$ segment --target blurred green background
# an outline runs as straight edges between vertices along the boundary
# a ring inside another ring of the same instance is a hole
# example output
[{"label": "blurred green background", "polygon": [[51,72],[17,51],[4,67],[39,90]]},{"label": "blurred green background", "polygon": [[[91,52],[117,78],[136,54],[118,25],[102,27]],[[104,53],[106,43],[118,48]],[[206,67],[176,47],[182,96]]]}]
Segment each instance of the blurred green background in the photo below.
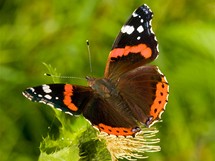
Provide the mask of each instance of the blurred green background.
[{"label": "blurred green background", "polygon": [[[130,0],[93,0],[89,1],[79,0],[49,0],[45,1],[39,0],[0,0],[0,7],[0,161],[30,161],[37,160],[39,153],[39,145],[42,140],[49,132],[48,128],[55,117],[53,111],[44,105],[33,103],[24,98],[21,93],[25,88],[46,83],[52,83],[52,79],[43,75],[48,72],[46,67],[42,63],[51,64],[60,74],[65,75],[83,77],[90,74],[88,53],[85,40],[90,39],[92,57],[93,75],[99,77],[103,76],[106,60],[112,44],[121,27],[136,7],[146,3],[154,13],[153,28],[159,42],[160,57],[153,63],[159,66],[161,70],[166,76],[170,85],[170,92],[169,101],[165,112],[162,116],[163,122],[158,124],[161,151],[157,153],[149,153],[148,161],[210,161],[215,160],[215,76],[214,72],[215,66],[215,2],[211,0],[183,0],[179,1],[163,0],[150,1]],[[75,80],[64,79],[60,82],[67,82],[84,84]]]}]

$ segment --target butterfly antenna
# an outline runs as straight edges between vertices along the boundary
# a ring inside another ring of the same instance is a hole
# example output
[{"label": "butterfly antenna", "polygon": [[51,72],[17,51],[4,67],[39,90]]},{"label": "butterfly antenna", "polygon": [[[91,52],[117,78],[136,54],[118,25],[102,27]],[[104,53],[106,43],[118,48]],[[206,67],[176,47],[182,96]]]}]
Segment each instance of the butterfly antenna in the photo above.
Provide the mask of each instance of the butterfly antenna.
[{"label": "butterfly antenna", "polygon": [[86,41],[88,52],[89,56],[88,54],[89,58],[89,60],[90,72],[92,75],[92,65],[91,56],[90,47],[89,40],[86,40]]},{"label": "butterfly antenna", "polygon": [[54,75],[47,73],[46,73],[43,75],[52,77],[57,78],[70,79],[76,79],[87,80],[84,78],[78,77],[66,76],[62,76]]}]

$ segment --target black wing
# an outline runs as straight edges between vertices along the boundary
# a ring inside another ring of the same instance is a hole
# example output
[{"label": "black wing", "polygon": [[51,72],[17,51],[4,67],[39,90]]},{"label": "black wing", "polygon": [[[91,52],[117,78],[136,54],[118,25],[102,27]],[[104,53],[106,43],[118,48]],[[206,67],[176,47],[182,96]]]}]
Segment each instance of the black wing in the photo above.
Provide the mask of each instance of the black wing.
[{"label": "black wing", "polygon": [[154,33],[152,32],[151,25],[152,16],[153,14],[147,5],[143,5],[136,9],[128,20],[122,28],[114,43],[108,59],[105,71],[105,77],[115,80],[122,74],[137,67],[144,65],[152,61],[157,57],[158,53],[157,46],[157,42]]},{"label": "black wing", "polygon": [[81,114],[86,105],[89,101],[93,94],[93,92],[91,88],[90,87],[80,86],[68,84],[45,84],[43,85],[26,89],[23,93],[24,96],[34,102],[36,102],[43,103],[61,110],[72,115],[77,115]]}]

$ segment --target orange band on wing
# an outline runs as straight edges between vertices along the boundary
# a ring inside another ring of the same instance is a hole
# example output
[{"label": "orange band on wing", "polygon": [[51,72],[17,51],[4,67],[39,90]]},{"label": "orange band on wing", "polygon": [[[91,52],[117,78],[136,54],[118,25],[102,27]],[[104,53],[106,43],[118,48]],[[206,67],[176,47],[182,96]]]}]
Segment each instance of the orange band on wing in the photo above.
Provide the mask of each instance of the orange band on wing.
[{"label": "orange band on wing", "polygon": [[115,58],[119,57],[126,56],[130,53],[139,53],[146,59],[151,57],[152,55],[152,51],[148,46],[147,48],[146,44],[138,44],[140,45],[132,46],[127,46],[124,48],[117,48],[112,50],[109,56],[109,57],[113,57]]},{"label": "orange band on wing", "polygon": [[134,136],[135,134],[136,133],[140,131],[141,130],[137,131],[139,130],[135,130],[135,128],[131,128],[115,127],[107,126],[107,125],[100,123],[100,124],[96,126],[99,130],[108,133],[106,134],[111,134],[117,136]]},{"label": "orange band on wing", "polygon": [[164,76],[163,75],[161,82],[157,83],[156,88],[156,96],[154,101],[151,107],[150,114],[152,117],[153,115],[153,119],[152,121],[160,117],[161,116],[159,116],[162,111],[164,111],[165,106],[167,102],[169,90],[168,92],[168,84]]},{"label": "orange band on wing", "polygon": [[64,88],[64,100],[63,101],[66,106],[71,110],[73,111],[77,111],[78,109],[72,102],[71,96],[73,95],[73,86],[68,84],[66,84]]}]

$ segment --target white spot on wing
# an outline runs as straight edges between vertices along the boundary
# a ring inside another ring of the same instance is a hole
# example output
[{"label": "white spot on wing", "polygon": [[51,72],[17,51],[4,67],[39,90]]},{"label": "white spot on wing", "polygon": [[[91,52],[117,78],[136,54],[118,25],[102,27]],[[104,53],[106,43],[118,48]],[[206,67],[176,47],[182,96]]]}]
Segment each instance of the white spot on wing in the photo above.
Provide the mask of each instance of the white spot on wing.
[{"label": "white spot on wing", "polygon": [[149,22],[149,25],[152,26],[152,18]]},{"label": "white spot on wing", "polygon": [[145,30],[144,29],[142,25],[140,25],[137,29],[138,32],[141,33]]},{"label": "white spot on wing", "polygon": [[47,103],[47,105],[50,105],[48,106],[54,107],[54,104],[50,103]]},{"label": "white spot on wing", "polygon": [[163,75],[163,74],[157,66],[156,68],[159,73],[159,74]]},{"label": "white spot on wing", "polygon": [[157,44],[156,48],[159,53],[159,44]]},{"label": "white spot on wing", "polygon": [[51,93],[52,91],[50,88],[50,86],[45,84],[46,85],[42,85],[42,88],[45,93]]},{"label": "white spot on wing", "polygon": [[73,114],[71,112],[67,111],[65,113],[70,115],[73,116]]},{"label": "white spot on wing", "polygon": [[36,90],[33,88],[28,88],[33,92]]},{"label": "white spot on wing", "polygon": [[49,95],[45,95],[44,97],[50,100],[53,98]]},{"label": "white spot on wing", "polygon": [[56,108],[57,110],[62,111],[62,109],[58,108]]},{"label": "white spot on wing", "polygon": [[40,100],[39,103],[43,103],[45,104],[48,103],[44,100]]},{"label": "white spot on wing", "polygon": [[40,94],[38,94],[38,97],[42,97],[42,95]]},{"label": "white spot on wing", "polygon": [[134,27],[133,26],[125,25],[121,28],[121,32],[124,33],[126,33],[130,35],[131,34],[133,33],[134,29]]},{"label": "white spot on wing", "polygon": [[137,40],[140,40],[141,37],[139,36],[138,35]]},{"label": "white spot on wing", "polygon": [[137,17],[138,15],[135,10],[132,14],[133,17]]}]

